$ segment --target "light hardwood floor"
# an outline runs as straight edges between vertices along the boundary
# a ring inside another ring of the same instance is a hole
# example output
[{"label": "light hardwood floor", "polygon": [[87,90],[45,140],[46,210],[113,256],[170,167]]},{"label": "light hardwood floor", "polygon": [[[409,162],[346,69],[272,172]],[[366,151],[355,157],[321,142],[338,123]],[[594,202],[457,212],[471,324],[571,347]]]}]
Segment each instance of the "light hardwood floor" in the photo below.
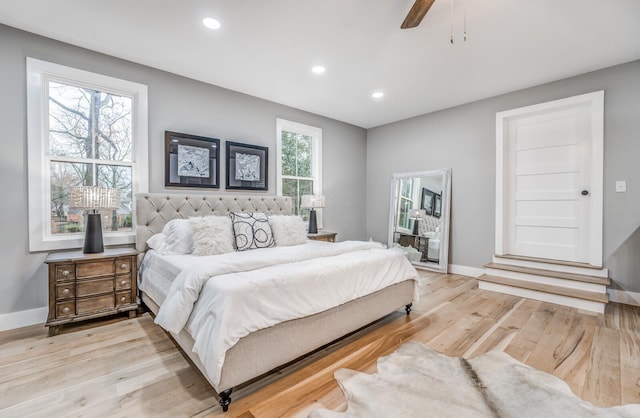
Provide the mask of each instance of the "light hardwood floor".
[{"label": "light hardwood floor", "polygon": [[117,416],[151,416],[302,417],[318,405],[338,410],[345,407],[345,401],[333,378],[333,371],[343,367],[375,373],[375,359],[390,353],[406,341],[417,340],[447,355],[473,357],[496,347],[502,348],[514,358],[562,378],[578,396],[601,407],[640,402],[640,308],[610,303],[604,315],[598,315],[556,305],[480,290],[475,279],[457,275],[445,275],[422,272],[422,297],[408,318],[402,310],[280,371],[236,391],[228,413],[222,414],[212,389],[169,338],[147,314],[132,320],[116,319],[62,330],[59,336],[48,338],[44,326],[34,326],[0,333],[0,417]]}]

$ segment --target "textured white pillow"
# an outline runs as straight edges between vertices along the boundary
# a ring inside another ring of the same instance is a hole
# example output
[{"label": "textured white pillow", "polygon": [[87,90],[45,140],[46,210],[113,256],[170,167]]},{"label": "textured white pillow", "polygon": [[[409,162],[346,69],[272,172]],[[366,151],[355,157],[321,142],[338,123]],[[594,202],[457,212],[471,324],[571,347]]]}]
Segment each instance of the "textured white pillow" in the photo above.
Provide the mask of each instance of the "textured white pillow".
[{"label": "textured white pillow", "polygon": [[166,240],[164,233],[158,233],[156,234],[155,234],[150,238],[146,242],[149,247],[150,248],[155,250],[163,254],[166,246],[165,240]]},{"label": "textured white pillow", "polygon": [[193,235],[193,254],[199,256],[221,254],[234,251],[233,244],[233,236],[231,223],[231,219],[226,216],[206,216],[204,217],[194,217],[189,220]]},{"label": "textured white pillow", "polygon": [[269,221],[273,234],[276,246],[290,246],[303,244],[308,241],[306,230],[306,223],[300,216],[277,215],[273,215],[269,217]]},{"label": "textured white pillow", "polygon": [[190,254],[193,250],[193,241],[191,228],[188,219],[173,219],[166,224],[162,232],[165,236],[165,246],[163,254]]},{"label": "textured white pillow", "polygon": [[265,213],[253,213],[231,212],[231,218],[237,251],[242,251],[260,248],[267,248],[275,246],[275,244],[268,217]]}]

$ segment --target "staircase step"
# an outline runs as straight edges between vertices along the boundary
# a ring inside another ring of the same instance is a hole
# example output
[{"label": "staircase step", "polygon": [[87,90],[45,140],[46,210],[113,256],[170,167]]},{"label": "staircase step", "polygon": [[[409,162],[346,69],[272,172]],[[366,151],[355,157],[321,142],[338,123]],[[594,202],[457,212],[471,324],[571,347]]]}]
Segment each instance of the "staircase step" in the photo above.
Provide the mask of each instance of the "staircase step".
[{"label": "staircase step", "polygon": [[574,267],[589,269],[599,270],[602,268],[585,263],[573,262],[568,261],[540,258],[515,255],[505,254],[503,255],[495,255],[495,257],[500,258],[525,261],[538,262],[549,264],[553,264]]},{"label": "staircase step", "polygon": [[527,274],[563,279],[608,286],[611,282],[609,277],[605,278],[594,276],[570,273],[559,272],[546,269],[542,269],[497,263],[488,263],[483,267],[493,269],[517,272]]},{"label": "staircase step", "polygon": [[531,290],[574,298],[592,301],[602,303],[608,303],[609,299],[608,294],[604,293],[599,293],[576,289],[572,289],[563,287],[526,281],[495,276],[484,274],[478,278],[478,280],[508,286]]},{"label": "staircase step", "polygon": [[591,276],[603,278],[608,278],[609,274],[607,268],[598,268],[588,264],[582,263],[572,263],[538,258],[507,255],[493,255],[492,263],[531,268],[543,269],[571,274]]}]

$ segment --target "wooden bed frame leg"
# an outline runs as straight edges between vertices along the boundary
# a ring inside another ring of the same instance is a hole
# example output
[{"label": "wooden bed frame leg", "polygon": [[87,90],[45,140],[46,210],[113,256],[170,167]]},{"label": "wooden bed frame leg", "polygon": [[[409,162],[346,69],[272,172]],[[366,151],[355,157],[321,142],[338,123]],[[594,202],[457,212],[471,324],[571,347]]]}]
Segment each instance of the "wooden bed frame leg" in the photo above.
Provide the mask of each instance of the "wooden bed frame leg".
[{"label": "wooden bed frame leg", "polygon": [[222,408],[223,412],[227,411],[232,400],[230,396],[232,392],[232,388],[219,393],[220,398],[219,403]]},{"label": "wooden bed frame leg", "polygon": [[412,303],[405,305],[405,307],[406,315],[410,315],[410,314],[412,307]]}]

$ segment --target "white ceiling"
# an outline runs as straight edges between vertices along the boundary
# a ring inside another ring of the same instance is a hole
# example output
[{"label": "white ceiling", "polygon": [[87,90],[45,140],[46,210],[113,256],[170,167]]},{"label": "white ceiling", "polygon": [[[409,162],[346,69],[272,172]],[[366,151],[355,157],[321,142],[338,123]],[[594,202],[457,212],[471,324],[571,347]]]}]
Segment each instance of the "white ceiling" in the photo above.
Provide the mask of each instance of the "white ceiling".
[{"label": "white ceiling", "polygon": [[[0,22],[55,39],[367,128],[633,60],[640,58],[640,0],[466,0],[468,41],[462,42],[462,28],[465,0],[454,0],[453,20],[455,44],[450,44],[450,0],[437,0],[418,29],[401,30],[400,25],[414,0],[120,0],[99,1],[75,0],[1,0],[0,5]],[[205,17],[216,17],[223,27],[217,31],[207,30],[200,22]],[[313,65],[324,65],[328,70],[320,76],[309,71]],[[371,92],[384,90],[385,98],[377,100],[371,98]]]}]

